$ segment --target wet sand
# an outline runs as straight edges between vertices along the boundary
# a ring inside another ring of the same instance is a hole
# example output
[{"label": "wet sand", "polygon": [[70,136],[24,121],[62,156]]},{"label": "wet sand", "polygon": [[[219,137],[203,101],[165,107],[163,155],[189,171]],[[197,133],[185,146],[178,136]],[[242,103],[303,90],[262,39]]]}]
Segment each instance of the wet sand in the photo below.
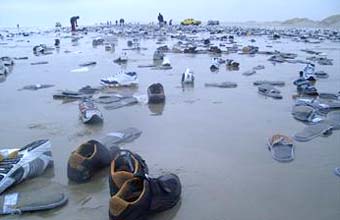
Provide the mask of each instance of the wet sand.
[{"label": "wet sand", "polygon": [[[304,64],[272,64],[267,60],[270,56],[260,55],[255,56],[232,54],[221,56],[240,62],[240,71],[229,71],[223,66],[216,74],[209,71],[211,55],[169,54],[173,70],[152,70],[136,66],[152,63],[152,54],[157,46],[154,40],[142,40],[141,46],[149,49],[141,52],[127,51],[131,60],[127,65],[127,70],[136,71],[140,80],[136,95],[146,96],[146,89],[151,83],[160,82],[165,87],[166,101],[163,113],[154,115],[147,104],[140,104],[115,110],[106,110],[99,104],[104,116],[104,124],[100,126],[88,126],[79,121],[78,102],[64,104],[59,100],[53,100],[52,95],[59,89],[76,90],[86,85],[97,86],[100,79],[118,72],[121,67],[112,62],[127,45],[127,39],[120,39],[114,53],[106,52],[103,46],[93,48],[91,43],[96,34],[90,34],[79,40],[79,46],[72,46],[71,39],[61,39],[61,50],[51,55],[35,57],[32,52],[33,46],[42,43],[53,45],[55,34],[21,37],[0,46],[0,56],[28,56],[29,60],[17,60],[12,73],[0,85],[0,117],[1,121],[0,138],[2,147],[18,147],[37,139],[49,138],[51,142],[55,166],[37,180],[27,181],[10,189],[11,191],[31,189],[33,183],[36,187],[48,185],[48,181],[62,185],[69,196],[69,202],[65,207],[52,211],[25,215],[21,217],[11,216],[6,219],[108,219],[109,190],[107,177],[108,169],[100,172],[88,183],[77,185],[68,181],[66,173],[67,159],[71,152],[84,141],[100,138],[106,133],[134,126],[143,131],[142,136],[133,142],[123,146],[142,155],[149,165],[151,177],[166,172],[173,172],[179,175],[183,186],[181,202],[173,209],[151,217],[150,219],[240,220],[249,219],[288,219],[331,220],[340,219],[340,179],[333,174],[333,169],[340,165],[340,132],[336,131],[329,137],[320,137],[305,143],[295,142],[296,158],[292,163],[279,163],[273,160],[266,146],[267,138],[276,133],[292,135],[305,126],[293,118],[290,112],[294,101],[291,96],[297,92],[292,83]],[[242,45],[257,45],[265,51],[265,45],[273,45],[268,50],[297,53],[302,60],[309,55],[298,50],[307,48],[327,53],[328,57],[335,60],[333,66],[316,66],[316,70],[325,70],[331,77],[318,80],[316,86],[320,92],[338,92],[340,88],[340,44],[328,42],[317,44],[296,43],[284,38],[280,43],[273,43],[264,37],[240,37],[235,40]],[[287,86],[280,88],[284,99],[276,100],[258,95],[256,86],[251,85],[255,80],[284,80]],[[187,66],[195,72],[196,79],[194,88],[181,88],[181,74]],[[232,89],[206,88],[203,83],[229,81],[238,83],[238,87]],[[37,83],[55,84],[55,87],[34,91],[17,91],[24,86]],[[88,61],[97,61],[96,65],[87,72],[73,73],[78,65]],[[249,77],[243,76],[242,73],[261,63],[266,68]],[[49,64],[33,66],[29,63],[48,60]],[[255,43],[248,42],[252,38],[256,39]],[[171,45],[177,41],[170,41],[166,43]],[[15,41],[24,38],[24,43]],[[67,49],[73,53],[63,53]]]}]

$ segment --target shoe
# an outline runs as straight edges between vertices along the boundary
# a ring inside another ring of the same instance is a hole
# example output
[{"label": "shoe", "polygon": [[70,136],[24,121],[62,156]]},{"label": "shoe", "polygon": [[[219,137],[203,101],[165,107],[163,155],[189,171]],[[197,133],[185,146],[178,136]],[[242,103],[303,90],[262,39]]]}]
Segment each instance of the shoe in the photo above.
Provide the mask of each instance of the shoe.
[{"label": "shoe", "polygon": [[156,50],[153,55],[153,60],[163,60],[164,56],[164,53],[158,50]]},{"label": "shoe", "polygon": [[161,65],[163,67],[171,67],[171,65],[170,61],[168,57],[163,57],[163,61]]},{"label": "shoe", "polygon": [[106,78],[101,79],[101,83],[106,86],[114,86],[112,87],[121,86],[130,86],[138,84],[138,80],[136,72],[123,72],[114,76]]},{"label": "shoe", "polygon": [[271,153],[272,154],[272,158],[280,162],[288,162],[294,160],[294,151],[293,140],[285,135],[277,134],[275,135],[274,135],[268,139],[268,149]]},{"label": "shoe", "polygon": [[280,94],[281,92],[279,90],[272,86],[267,84],[263,84],[258,87],[258,93],[265,96],[271,97],[275,99],[282,99],[282,95]]},{"label": "shoe", "polygon": [[305,79],[309,78],[309,77],[314,75],[315,73],[315,65],[313,64],[309,64],[311,63],[307,64],[303,70],[303,76]]},{"label": "shoe", "polygon": [[105,147],[104,145],[95,140],[91,140],[81,145],[74,151],[71,154],[68,161],[67,171],[67,175],[70,180],[74,181],[79,183],[88,181],[94,174],[98,170],[104,167],[109,166],[116,153],[119,151],[119,148],[115,146],[111,146],[110,148]]},{"label": "shoe", "polygon": [[239,67],[239,63],[231,59],[227,59],[226,62],[226,66],[230,68],[238,68]]},{"label": "shoe", "polygon": [[0,61],[2,61],[3,65],[8,66],[13,66],[14,64],[14,63],[13,59],[7,56],[2,56],[4,57],[0,57]]},{"label": "shoe", "polygon": [[128,61],[128,57],[126,53],[122,53],[119,58],[115,59],[116,60],[112,61],[118,64],[126,64]]},{"label": "shoe", "polygon": [[[51,151],[51,143],[47,140],[38,140],[25,146],[20,149],[16,149],[18,153],[14,153],[13,150],[8,150],[9,152],[0,162],[0,194],[12,185],[17,184],[21,182],[26,179],[35,177],[41,175],[45,171],[47,167],[53,165],[53,161]],[[2,150],[2,154],[5,152]]]},{"label": "shoe", "polygon": [[9,72],[8,66],[7,68],[1,60],[0,61],[0,75],[5,75],[6,76]]},{"label": "shoe", "polygon": [[122,186],[126,181],[133,178],[137,176],[144,176],[148,174],[148,167],[144,160],[143,161],[142,157],[137,154],[127,150],[120,150],[115,156],[111,163],[111,169],[109,179],[110,194],[111,196],[115,195]]},{"label": "shoe", "polygon": [[175,206],[180,199],[181,193],[181,184],[177,175],[173,174],[166,174],[168,175],[163,175],[157,178],[141,177],[135,177],[124,182],[124,183],[116,194],[111,197],[109,205],[109,215],[111,220],[117,220],[122,219],[127,220],[144,219],[146,215],[167,210]]},{"label": "shoe", "polygon": [[188,67],[185,72],[182,74],[182,78],[181,80],[183,84],[193,84],[194,82],[195,76],[194,78],[194,74]]},{"label": "shoe", "polygon": [[93,100],[86,98],[79,103],[79,105],[80,115],[83,122],[84,123],[99,123],[103,122],[103,116],[101,112],[97,107]]},{"label": "shoe", "polygon": [[163,84],[157,83],[153,83],[155,84],[150,85],[147,90],[148,98],[148,103],[153,103],[151,104],[159,103],[163,103],[165,102],[165,98],[164,89],[162,85]]},{"label": "shoe", "polygon": [[211,63],[210,69],[211,71],[215,71],[219,69],[220,65],[219,59],[217,58],[213,58],[212,61],[212,65]]}]

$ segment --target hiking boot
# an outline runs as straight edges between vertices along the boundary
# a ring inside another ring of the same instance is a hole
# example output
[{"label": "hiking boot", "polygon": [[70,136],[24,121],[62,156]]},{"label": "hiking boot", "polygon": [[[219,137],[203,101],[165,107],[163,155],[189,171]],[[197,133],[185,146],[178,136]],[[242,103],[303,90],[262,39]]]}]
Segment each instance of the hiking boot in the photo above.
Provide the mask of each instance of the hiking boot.
[{"label": "hiking boot", "polygon": [[174,174],[166,174],[168,175],[163,175],[157,178],[149,178],[146,176],[133,178],[126,181],[115,195],[111,197],[109,205],[109,215],[111,220],[116,220],[123,219],[127,220],[144,219],[147,214],[164,211],[171,208],[176,205],[180,198],[181,192],[181,184],[179,178]]},{"label": "hiking boot", "polygon": [[81,145],[74,151],[71,154],[68,161],[67,174],[69,179],[78,183],[88,181],[93,175],[96,171],[104,167],[109,166],[114,156],[119,150],[119,148],[115,146],[110,147],[110,149],[106,147],[102,144],[95,140],[91,140]]},{"label": "hiking boot", "polygon": [[130,151],[126,150],[120,150],[115,156],[111,163],[111,169],[110,173],[109,180],[110,195],[112,196],[116,194],[124,183],[128,180],[138,176],[144,176],[148,174],[148,169],[147,165],[141,156]]}]

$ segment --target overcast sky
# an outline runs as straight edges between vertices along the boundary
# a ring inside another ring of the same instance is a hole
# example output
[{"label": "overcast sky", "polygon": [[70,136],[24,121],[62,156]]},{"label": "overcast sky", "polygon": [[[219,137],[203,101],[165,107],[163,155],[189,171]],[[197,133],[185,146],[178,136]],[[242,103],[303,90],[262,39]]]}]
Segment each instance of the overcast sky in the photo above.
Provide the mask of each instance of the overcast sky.
[{"label": "overcast sky", "polygon": [[192,17],[204,21],[211,19],[217,19],[221,21],[237,22],[248,21],[280,21],[295,17],[306,17],[315,20],[320,20],[328,16],[336,14],[340,14],[340,0],[165,0],[64,0],[0,0],[0,27],[10,27],[19,24],[22,26],[54,26],[55,22],[59,21],[64,25],[69,25],[69,18],[74,15],[80,15],[79,24],[92,24],[108,20],[114,21],[119,18],[124,17],[127,22],[149,22],[156,21],[158,12],[162,13],[166,20],[172,19],[175,21],[179,21],[185,18]]}]

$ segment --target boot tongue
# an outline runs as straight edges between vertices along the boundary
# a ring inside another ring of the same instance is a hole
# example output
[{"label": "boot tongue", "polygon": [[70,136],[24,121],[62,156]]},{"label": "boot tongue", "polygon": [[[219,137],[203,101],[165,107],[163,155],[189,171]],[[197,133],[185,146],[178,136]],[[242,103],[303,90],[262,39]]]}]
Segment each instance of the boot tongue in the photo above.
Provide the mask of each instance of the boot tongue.
[{"label": "boot tongue", "polygon": [[116,186],[119,188],[128,180],[133,178],[134,177],[135,167],[135,162],[130,153],[131,152],[125,151],[121,151],[114,161],[114,172],[112,175],[112,179]]},{"label": "boot tongue", "polygon": [[126,181],[131,179],[134,178],[133,174],[128,172],[122,171],[120,172],[116,172],[113,176],[112,174],[112,179],[114,183],[116,186],[116,187],[120,188]]},{"label": "boot tongue", "polygon": [[124,171],[132,173],[136,172],[135,171],[135,162],[131,156],[129,152],[121,152],[117,159],[115,161],[115,167],[116,171]]}]

